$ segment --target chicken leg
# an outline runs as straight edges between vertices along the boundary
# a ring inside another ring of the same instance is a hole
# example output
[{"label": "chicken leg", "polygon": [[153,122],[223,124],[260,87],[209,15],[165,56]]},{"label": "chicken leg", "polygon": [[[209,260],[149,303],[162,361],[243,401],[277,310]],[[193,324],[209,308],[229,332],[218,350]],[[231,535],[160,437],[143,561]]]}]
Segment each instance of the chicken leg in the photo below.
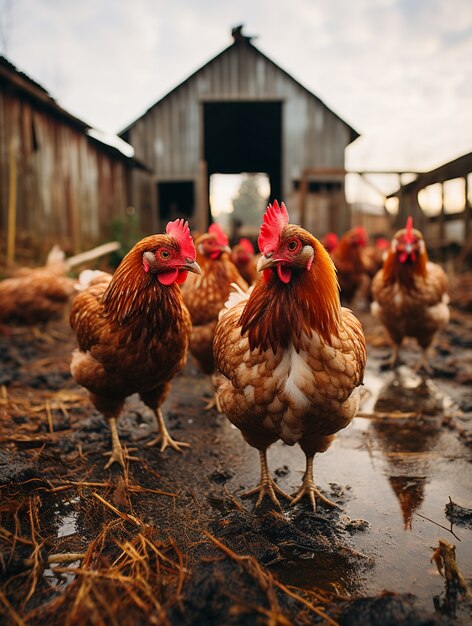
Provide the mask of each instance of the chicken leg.
[{"label": "chicken leg", "polygon": [[117,418],[109,418],[109,423],[111,432],[112,440],[112,453],[104,453],[107,455],[111,454],[109,461],[105,464],[105,469],[108,469],[115,462],[119,463],[124,470],[125,466],[125,460],[139,461],[138,457],[129,456],[127,453],[124,453],[122,445],[119,436],[117,428]]},{"label": "chicken leg", "polygon": [[285,493],[275,482],[270,475],[267,462],[267,449],[259,450],[261,466],[261,479],[258,487],[242,493],[240,497],[247,497],[256,493],[260,493],[256,503],[256,509],[260,506],[265,496],[268,496],[273,503],[278,507],[281,508],[280,503],[276,495],[276,493],[289,500],[292,500],[291,496]]},{"label": "chicken leg", "polygon": [[420,356],[414,368],[414,372],[416,373],[424,371],[430,374],[434,371],[433,370],[429,362],[428,348],[422,348]]},{"label": "chicken leg", "polygon": [[181,453],[183,447],[190,447],[190,444],[184,442],[180,442],[173,439],[168,432],[167,428],[165,424],[163,416],[160,408],[154,409],[158,426],[159,434],[152,440],[146,444],[147,448],[161,443],[160,450],[162,453],[168,446]]},{"label": "chicken leg", "polygon": [[340,508],[336,504],[322,495],[315,485],[313,477],[313,467],[314,455],[310,455],[306,454],[306,469],[301,487],[300,487],[290,505],[293,506],[299,502],[306,495],[308,496],[312,505],[314,511],[316,511],[316,498],[318,498],[327,505],[336,508]]},{"label": "chicken leg", "polygon": [[399,345],[395,342],[392,347],[392,352],[390,356],[384,363],[385,366],[390,366],[394,368],[399,364]]}]

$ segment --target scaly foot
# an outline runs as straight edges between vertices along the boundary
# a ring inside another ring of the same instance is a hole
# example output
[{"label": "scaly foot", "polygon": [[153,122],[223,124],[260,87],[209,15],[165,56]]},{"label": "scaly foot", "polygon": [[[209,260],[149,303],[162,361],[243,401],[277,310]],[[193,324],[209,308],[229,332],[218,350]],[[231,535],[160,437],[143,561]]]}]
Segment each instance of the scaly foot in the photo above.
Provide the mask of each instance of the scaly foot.
[{"label": "scaly foot", "polygon": [[433,369],[430,364],[429,361],[428,356],[426,351],[423,351],[413,370],[415,373],[419,373],[423,371],[429,374],[433,374]]},{"label": "scaly foot", "polygon": [[252,489],[242,493],[239,497],[247,497],[259,493],[259,495],[255,507],[258,508],[261,504],[265,496],[268,496],[273,503],[279,508],[282,508],[276,495],[276,493],[290,501],[292,500],[291,496],[284,492],[275,482],[270,476],[268,479],[263,479],[258,487]]},{"label": "scaly foot", "polygon": [[173,439],[168,432],[164,420],[161,410],[159,408],[155,410],[156,419],[158,424],[159,435],[145,445],[148,447],[154,446],[160,443],[160,452],[163,452],[168,446],[179,452],[182,452],[182,449],[186,447],[191,447],[190,444],[184,442],[180,442]]},{"label": "scaly foot", "polygon": [[312,505],[313,511],[316,511],[316,499],[320,500],[327,505],[331,507],[339,509],[339,506],[321,494],[315,485],[313,479],[304,479],[302,485],[295,495],[290,505],[293,506],[300,502],[304,496],[308,496]]},{"label": "scaly foot", "polygon": [[221,414],[223,413],[221,406],[219,402],[217,394],[215,393],[213,397],[207,401],[204,408],[206,411],[211,410],[215,408],[218,413]]},{"label": "scaly foot", "polygon": [[[102,456],[110,456],[109,460],[104,467],[104,469],[108,469],[115,462],[119,463],[124,470],[126,466],[126,461],[140,461],[139,457],[132,456],[128,455],[127,449],[124,451],[120,444],[119,448],[113,448],[112,452],[107,452]],[[129,450],[132,451],[137,448],[134,448]]]},{"label": "scaly foot", "polygon": [[[141,460],[137,457],[129,456],[127,450],[124,451],[120,441],[117,426],[117,422],[116,418],[110,418],[109,421],[112,439],[112,452],[105,453],[104,456],[111,455],[109,460],[105,467],[107,470],[115,462],[119,463],[125,470],[125,460],[130,461],[137,461]],[[129,450],[136,450],[134,448]]]},{"label": "scaly foot", "polygon": [[160,444],[160,452],[162,452],[168,447],[169,447],[179,452],[182,452],[182,449],[186,447],[192,447],[188,443],[176,441],[165,431],[164,435],[160,433],[159,435],[149,442],[145,444],[147,447],[151,447]]}]

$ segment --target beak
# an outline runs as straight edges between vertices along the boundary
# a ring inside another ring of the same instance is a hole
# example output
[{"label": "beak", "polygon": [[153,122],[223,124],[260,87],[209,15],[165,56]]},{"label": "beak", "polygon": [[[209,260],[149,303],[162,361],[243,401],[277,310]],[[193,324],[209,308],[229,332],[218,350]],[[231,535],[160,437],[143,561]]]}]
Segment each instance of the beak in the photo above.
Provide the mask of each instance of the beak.
[{"label": "beak", "polygon": [[201,274],[202,272],[201,268],[200,267],[196,261],[191,262],[189,259],[183,267],[186,270],[197,274]]},{"label": "beak", "polygon": [[276,265],[276,261],[271,257],[266,256],[262,255],[259,259],[257,265],[257,272],[261,272],[266,269],[272,268]]}]

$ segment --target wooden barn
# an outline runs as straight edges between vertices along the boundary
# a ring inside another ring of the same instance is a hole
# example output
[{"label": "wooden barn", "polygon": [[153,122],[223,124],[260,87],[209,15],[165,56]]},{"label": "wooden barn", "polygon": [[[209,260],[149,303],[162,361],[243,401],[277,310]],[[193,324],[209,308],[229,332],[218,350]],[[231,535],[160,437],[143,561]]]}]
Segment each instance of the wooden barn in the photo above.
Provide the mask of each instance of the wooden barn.
[{"label": "wooden barn", "polygon": [[60,107],[44,88],[18,70],[5,58],[0,57],[0,250],[1,260],[11,262],[19,255],[22,261],[44,259],[46,252],[56,242],[70,254],[81,251],[111,237],[110,225],[113,220],[126,219],[126,212],[130,202],[130,171],[139,164],[114,147],[100,141],[89,134],[90,126]]},{"label": "wooden barn", "polygon": [[[284,199],[294,220],[301,219],[305,226],[320,235],[329,230],[343,231],[350,225],[350,218],[344,192],[345,148],[360,135],[322,102],[322,101],[266,56],[236,27],[233,31],[233,43],[176,87],[119,134],[134,147],[136,157],[155,173],[152,179],[136,170],[133,174],[133,204],[140,209],[146,230],[159,229],[170,217],[187,216],[192,227],[200,231],[205,230],[211,218],[209,207],[209,179],[212,174],[267,173],[270,184],[270,199]],[[304,193],[304,210],[301,216],[301,195],[302,177]]]}]

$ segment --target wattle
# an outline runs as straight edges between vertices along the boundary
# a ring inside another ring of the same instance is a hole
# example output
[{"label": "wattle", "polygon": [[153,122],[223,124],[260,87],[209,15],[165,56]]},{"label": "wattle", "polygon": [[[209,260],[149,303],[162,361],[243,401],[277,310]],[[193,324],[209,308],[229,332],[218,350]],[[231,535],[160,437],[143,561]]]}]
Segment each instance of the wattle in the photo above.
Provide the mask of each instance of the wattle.
[{"label": "wattle", "polygon": [[291,279],[292,275],[292,269],[287,266],[281,265],[277,265],[277,270],[279,278],[283,283],[289,283]]},{"label": "wattle", "polygon": [[177,284],[181,284],[185,282],[186,278],[187,278],[188,272],[187,270],[183,270],[178,273],[178,276],[176,280]]},{"label": "wattle", "polygon": [[167,286],[172,284],[177,280],[179,272],[178,269],[172,269],[170,270],[165,272],[161,272],[157,274],[157,277],[160,283]]}]

